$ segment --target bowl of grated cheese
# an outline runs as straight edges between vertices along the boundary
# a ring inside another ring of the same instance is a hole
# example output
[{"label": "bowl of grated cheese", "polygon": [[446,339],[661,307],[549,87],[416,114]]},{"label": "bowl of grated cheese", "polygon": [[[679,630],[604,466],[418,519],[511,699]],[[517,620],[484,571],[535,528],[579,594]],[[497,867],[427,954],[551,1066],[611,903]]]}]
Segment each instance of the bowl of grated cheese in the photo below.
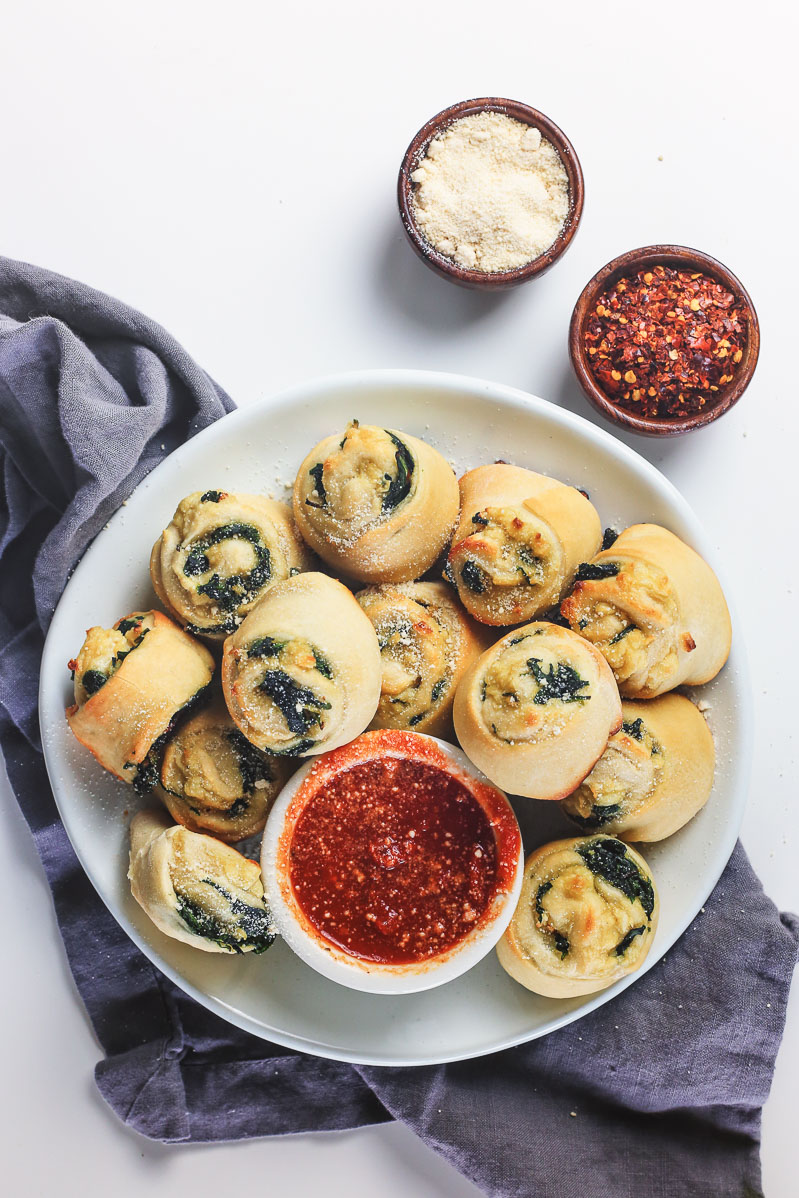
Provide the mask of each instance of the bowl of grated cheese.
[{"label": "bowl of grated cheese", "polygon": [[413,249],[431,269],[463,287],[501,291],[544,273],[566,251],[576,232],[583,209],[584,189],[582,172],[574,147],[558,126],[542,113],[521,102],[493,97],[463,101],[438,113],[419,130],[405,153],[398,177],[398,203],[403,226]]}]

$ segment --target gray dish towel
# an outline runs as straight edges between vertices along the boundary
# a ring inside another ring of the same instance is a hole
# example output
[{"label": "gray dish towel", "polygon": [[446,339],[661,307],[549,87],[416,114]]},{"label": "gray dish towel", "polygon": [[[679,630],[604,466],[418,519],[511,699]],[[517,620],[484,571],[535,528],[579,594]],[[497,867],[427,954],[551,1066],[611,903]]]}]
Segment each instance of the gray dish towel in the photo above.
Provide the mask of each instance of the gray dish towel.
[{"label": "gray dish towel", "polygon": [[170,1142],[215,1141],[314,1130],[345,1129],[399,1118],[489,1195],[600,1198],[729,1198],[760,1194],[759,1149],[760,1109],[768,1093],[797,951],[797,920],[776,912],[739,845],[705,910],[671,952],[632,988],[588,1017],[540,1041],[472,1062],[411,1069],[364,1067],[322,1060],[263,1042],[230,1026],[188,998],[148,962],[112,919],[79,866],[54,807],[41,755],[36,709],[39,666],[45,630],[69,572],[108,517],[154,465],[178,444],[229,411],[233,404],[161,327],[111,298],[42,269],[0,258],[0,446],[4,487],[0,508],[0,739],[12,785],[44,864],[75,981],[106,1055],[96,1067],[97,1085],[120,1119],[148,1137]]}]

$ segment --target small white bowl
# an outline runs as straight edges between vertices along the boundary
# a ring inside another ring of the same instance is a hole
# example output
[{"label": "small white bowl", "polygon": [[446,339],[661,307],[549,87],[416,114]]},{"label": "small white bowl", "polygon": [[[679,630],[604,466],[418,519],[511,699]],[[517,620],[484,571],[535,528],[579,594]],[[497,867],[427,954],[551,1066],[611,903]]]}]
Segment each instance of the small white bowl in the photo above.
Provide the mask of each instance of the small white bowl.
[{"label": "small white bowl", "polygon": [[[495,947],[509,923],[518,901],[523,875],[524,857],[521,835],[516,818],[506,796],[476,769],[459,749],[439,739],[418,733],[377,731],[363,734],[350,744],[307,762],[284,787],[270,812],[263,837],[261,863],[265,891],[278,928],[285,941],[303,961],[324,976],[344,986],[373,993],[392,994],[413,993],[442,985],[466,972]],[[406,757],[440,766],[467,787],[489,817],[497,839],[498,860],[504,863],[504,877],[474,929],[443,953],[412,964],[389,964],[363,959],[328,941],[308,919],[295,898],[289,875],[289,852],[294,829],[308,799],[318,791],[316,786],[303,789],[307,778],[329,778],[361,762],[389,756]]]}]

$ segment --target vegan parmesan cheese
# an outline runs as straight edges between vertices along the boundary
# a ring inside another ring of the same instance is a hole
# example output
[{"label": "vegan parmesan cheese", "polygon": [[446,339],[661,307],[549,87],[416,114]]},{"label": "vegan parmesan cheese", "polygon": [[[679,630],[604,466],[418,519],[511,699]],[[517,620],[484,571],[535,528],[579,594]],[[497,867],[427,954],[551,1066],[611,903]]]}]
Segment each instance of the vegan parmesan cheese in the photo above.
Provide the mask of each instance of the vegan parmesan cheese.
[{"label": "vegan parmesan cheese", "polygon": [[547,251],[561,233],[569,212],[568,174],[555,147],[534,127],[499,112],[486,111],[458,119],[430,141],[423,159],[412,173],[414,220],[421,234],[436,251],[463,268],[490,273],[508,271],[525,265]]}]

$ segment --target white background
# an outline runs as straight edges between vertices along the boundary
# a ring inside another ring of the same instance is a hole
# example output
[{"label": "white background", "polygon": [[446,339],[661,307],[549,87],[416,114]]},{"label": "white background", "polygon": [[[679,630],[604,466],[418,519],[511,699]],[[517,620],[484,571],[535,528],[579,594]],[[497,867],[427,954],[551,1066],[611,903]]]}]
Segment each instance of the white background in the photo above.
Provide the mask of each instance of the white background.
[{"label": "white background", "polygon": [[[695,245],[721,258],[745,281],[759,311],[764,342],[757,377],[737,409],[711,428],[671,442],[628,439],[673,480],[700,514],[733,578],[751,655],[758,717],[753,785],[742,838],[769,893],[781,907],[799,907],[795,718],[799,680],[796,524],[787,520],[797,479],[796,285],[795,12],[782,5],[549,2],[379,4],[312,0],[288,10],[264,2],[140,1],[135,5],[27,0],[3,12],[0,39],[0,251],[78,278],[118,296],[162,322],[241,405],[304,378],[348,369],[401,366],[469,372],[523,388],[591,417],[570,372],[565,337],[571,308],[587,277],[624,249],[659,241]],[[145,1186],[154,1198],[188,1187],[199,1197],[256,1183],[276,1194],[409,1195],[453,1198],[478,1192],[401,1127],[226,1146],[163,1148],[126,1131],[104,1105],[91,1080],[99,1050],[70,979],[38,857],[6,786],[0,811],[0,905],[4,918],[3,1079],[0,1107],[5,1175],[12,1194],[83,1194],[108,1183],[123,1198]],[[430,115],[456,100],[492,93],[526,101],[550,115],[572,138],[586,176],[586,207],[580,232],[567,256],[545,278],[500,298],[460,291],[428,272],[403,241],[394,195],[397,168],[409,139]],[[795,1072],[799,1064],[799,994],[795,993],[763,1132],[764,1185],[769,1198],[794,1195]]]}]

